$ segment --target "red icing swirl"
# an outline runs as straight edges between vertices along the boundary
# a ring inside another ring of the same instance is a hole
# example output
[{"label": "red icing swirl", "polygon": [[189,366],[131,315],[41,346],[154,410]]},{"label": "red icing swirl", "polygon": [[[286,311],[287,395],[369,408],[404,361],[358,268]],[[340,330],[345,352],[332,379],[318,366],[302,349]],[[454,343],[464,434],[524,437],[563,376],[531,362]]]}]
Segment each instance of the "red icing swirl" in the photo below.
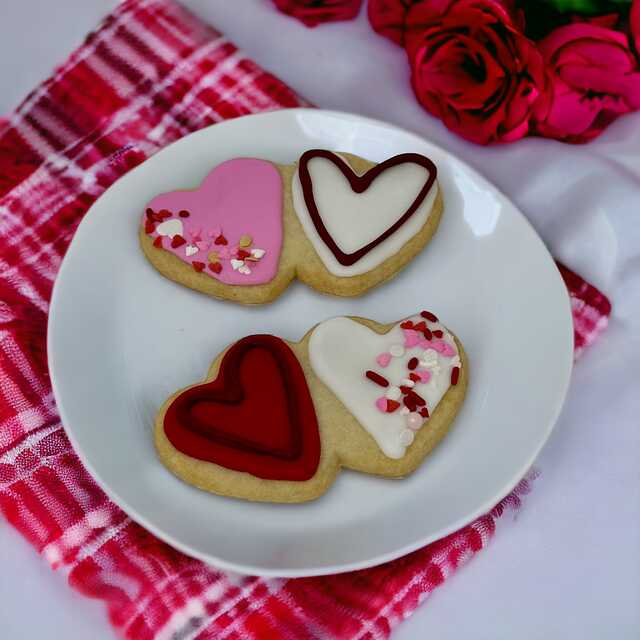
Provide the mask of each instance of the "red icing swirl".
[{"label": "red icing swirl", "polygon": [[317,471],[320,455],[320,440],[316,414],[303,371],[291,348],[282,339],[269,335],[252,335],[239,340],[224,354],[216,380],[188,388],[174,399],[165,413],[164,426],[166,436],[175,448],[189,456],[217,464],[233,470],[246,472],[263,479],[304,481],[310,479]]}]

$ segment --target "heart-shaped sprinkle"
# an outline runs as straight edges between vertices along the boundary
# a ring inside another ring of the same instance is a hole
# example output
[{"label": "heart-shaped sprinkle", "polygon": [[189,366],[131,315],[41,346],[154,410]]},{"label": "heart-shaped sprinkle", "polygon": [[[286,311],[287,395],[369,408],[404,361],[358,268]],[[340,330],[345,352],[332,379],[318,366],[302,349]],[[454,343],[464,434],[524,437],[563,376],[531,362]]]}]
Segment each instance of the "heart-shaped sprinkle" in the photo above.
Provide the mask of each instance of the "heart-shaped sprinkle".
[{"label": "heart-shaped sprinkle", "polygon": [[154,247],[158,248],[162,248],[162,243],[163,239],[162,236],[158,236],[154,239],[153,243]]},{"label": "heart-shaped sprinkle", "polygon": [[400,324],[400,328],[410,330],[414,328],[414,325],[412,321],[405,321]]},{"label": "heart-shaped sprinkle", "polygon": [[227,245],[228,243],[227,239],[222,235],[217,236],[214,243],[217,245]]},{"label": "heart-shaped sprinkle", "polygon": [[239,260],[243,260],[251,255],[250,252],[248,252],[243,249],[239,249],[236,253],[237,257]]},{"label": "heart-shaped sprinkle", "polygon": [[160,220],[165,220],[172,217],[172,213],[168,210],[167,209],[163,209],[156,213],[156,218]]},{"label": "heart-shaped sprinkle", "polygon": [[388,366],[390,362],[392,357],[390,353],[387,352],[379,354],[376,358],[376,361],[380,366],[384,368]]},{"label": "heart-shaped sprinkle", "polygon": [[171,247],[173,248],[177,248],[181,246],[186,243],[186,241],[182,235],[174,235],[171,241]]},{"label": "heart-shaped sprinkle", "polygon": [[192,262],[192,265],[195,270],[195,271],[199,273],[203,271],[205,267],[205,263],[197,261],[193,261],[195,262]]},{"label": "heart-shaped sprinkle", "polygon": [[222,271],[222,266],[220,262],[213,262],[208,265],[210,270],[215,273],[218,274]]},{"label": "heart-shaped sprinkle", "polygon": [[403,329],[404,338],[405,338],[404,344],[405,348],[411,348],[417,345],[421,340],[421,336],[417,331],[410,329]]},{"label": "heart-shaped sprinkle", "polygon": [[147,220],[145,223],[145,233],[149,234],[153,233],[155,229],[155,225],[153,221]]},{"label": "heart-shaped sprinkle", "polygon": [[265,255],[266,251],[262,249],[252,249],[251,251],[251,255],[255,258],[260,259]]},{"label": "heart-shaped sprinkle", "polygon": [[178,215],[182,218],[187,218],[190,216],[190,212],[186,210],[181,210]]},{"label": "heart-shaped sprinkle", "polygon": [[243,266],[244,262],[242,260],[232,259],[231,260],[231,265],[234,270],[239,270],[239,268]]},{"label": "heart-shaped sprinkle", "polygon": [[187,245],[185,249],[185,253],[187,257],[189,257],[196,254],[199,250],[197,246],[193,245]]},{"label": "heart-shaped sprinkle", "polygon": [[[167,236],[171,238],[177,235],[183,235],[183,224],[181,220],[175,219],[166,220],[158,225],[156,228],[156,232],[161,236]],[[159,216],[161,212],[157,214]]]},{"label": "heart-shaped sprinkle", "polygon": [[247,266],[243,264],[243,266],[239,267],[238,272],[242,274],[247,275],[251,274],[251,269]]},{"label": "heart-shaped sprinkle", "polygon": [[424,418],[429,418],[429,412],[426,406],[419,410],[419,414]]},{"label": "heart-shaped sprinkle", "polygon": [[441,339],[443,336],[443,332],[440,330],[435,330],[431,333],[433,333],[433,336],[439,339]]},{"label": "heart-shaped sprinkle", "polygon": [[251,245],[252,241],[252,237],[250,235],[244,234],[246,235],[242,235],[239,241],[239,246],[242,247],[247,247]]}]

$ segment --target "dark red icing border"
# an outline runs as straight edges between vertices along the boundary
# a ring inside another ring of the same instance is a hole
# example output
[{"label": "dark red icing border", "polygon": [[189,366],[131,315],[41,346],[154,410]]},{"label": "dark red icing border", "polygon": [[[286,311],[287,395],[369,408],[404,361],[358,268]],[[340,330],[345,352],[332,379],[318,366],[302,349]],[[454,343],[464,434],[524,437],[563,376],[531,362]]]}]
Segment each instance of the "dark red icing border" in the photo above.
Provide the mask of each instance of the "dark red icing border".
[{"label": "dark red icing border", "polygon": [[239,340],[224,354],[216,380],[189,388],[174,399],[164,415],[164,427],[167,437],[174,447],[189,456],[221,465],[230,469],[247,472],[264,479],[305,481],[316,473],[320,457],[320,441],[316,414],[303,371],[292,349],[282,339],[269,335],[252,335]]},{"label": "dark red icing border", "polygon": [[[437,169],[434,163],[428,158],[420,154],[414,153],[399,154],[373,167],[361,176],[357,175],[346,162],[333,152],[321,149],[312,149],[307,151],[300,157],[298,171],[304,199],[312,221],[319,235],[339,263],[345,266],[351,266],[374,248],[396,232],[418,209],[429,192],[437,176]],[[408,162],[415,163],[427,169],[429,177],[416,198],[411,205],[396,222],[371,242],[352,253],[344,253],[338,246],[326,228],[318,211],[313,192],[313,186],[307,163],[315,157],[321,157],[329,160],[335,164],[349,182],[353,191],[360,194],[365,191],[375,179],[379,175],[387,169]]]}]

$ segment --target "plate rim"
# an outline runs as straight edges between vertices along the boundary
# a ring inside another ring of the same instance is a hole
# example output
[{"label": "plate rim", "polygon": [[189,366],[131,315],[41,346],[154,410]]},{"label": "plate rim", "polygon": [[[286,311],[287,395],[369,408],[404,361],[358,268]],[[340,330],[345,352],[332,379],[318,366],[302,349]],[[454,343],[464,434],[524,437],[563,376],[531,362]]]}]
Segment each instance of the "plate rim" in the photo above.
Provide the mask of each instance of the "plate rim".
[{"label": "plate rim", "polygon": [[[195,549],[151,522],[106,482],[96,470],[79,443],[73,428],[68,427],[67,413],[59,392],[53,344],[60,304],[60,283],[69,264],[80,233],[88,226],[87,220],[99,200],[119,183],[117,178],[92,204],[82,218],[68,246],[55,278],[50,300],[47,324],[47,360],[52,390],[63,429],[80,461],[101,490],[134,522],[138,523],[164,542],[193,558],[200,560],[212,567],[245,575],[256,575],[264,577],[292,578],[331,575],[378,566],[409,554],[466,526],[488,512],[508,495],[526,475],[553,432],[565,402],[571,379],[573,364],[573,326],[569,294],[558,270],[557,275],[564,292],[564,305],[567,319],[565,328],[571,337],[567,361],[563,364],[564,379],[543,438],[517,473],[512,476],[495,498],[488,499],[471,512],[437,531],[394,550],[363,560],[341,563],[337,565],[282,570],[230,561]],[[167,145],[121,177],[134,175],[148,160],[170,151],[174,145],[184,144],[186,139],[202,134],[213,127],[235,126],[246,119],[266,119],[294,116],[300,114],[360,121],[370,125],[393,129],[403,134],[420,139],[445,156],[451,157],[476,180],[487,185],[513,208],[513,212],[529,228],[546,257],[555,265],[555,260],[531,223],[517,205],[496,185],[455,153],[424,136],[411,130],[386,121],[345,111],[298,107],[250,114],[212,124],[182,137]]]}]

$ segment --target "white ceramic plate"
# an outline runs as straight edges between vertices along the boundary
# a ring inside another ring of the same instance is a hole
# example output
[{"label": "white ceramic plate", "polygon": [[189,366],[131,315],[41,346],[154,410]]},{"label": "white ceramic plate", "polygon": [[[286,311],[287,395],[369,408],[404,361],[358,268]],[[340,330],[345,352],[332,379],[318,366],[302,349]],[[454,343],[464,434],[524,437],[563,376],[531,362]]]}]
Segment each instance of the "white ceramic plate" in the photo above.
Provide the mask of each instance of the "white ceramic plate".
[{"label": "white ceramic plate", "polygon": [[[549,253],[521,213],[499,191],[468,166],[439,147],[394,126],[348,114],[298,109],[245,117],[212,126],[176,142],[119,180],[95,203],[79,227],[56,280],[49,321],[49,361],[55,396],[67,431],[78,454],[98,483],[130,516],[173,546],[222,568],[261,575],[298,576],[331,573],[370,566],[401,556],[466,524],[503,498],[526,472],[551,432],[565,396],[572,364],[572,328],[568,295]],[[343,471],[327,494],[312,503],[300,505],[255,504],[205,493],[179,481],[157,460],[151,435],[157,407],[176,389],[202,379],[213,357],[227,344],[249,333],[267,332],[297,341],[313,323],[336,315],[353,314],[390,322],[424,308],[434,310],[461,337],[470,358],[470,384],[467,399],[448,437],[412,476],[399,482]],[[311,146],[352,152],[378,162],[400,152],[421,152],[436,161],[446,208],[440,228],[430,246],[391,282],[358,299],[331,299],[295,282],[276,303],[251,309],[211,299],[164,279],[147,263],[138,247],[137,228],[144,204],[159,192],[196,185],[215,164],[235,156],[255,156],[289,163]]]}]

